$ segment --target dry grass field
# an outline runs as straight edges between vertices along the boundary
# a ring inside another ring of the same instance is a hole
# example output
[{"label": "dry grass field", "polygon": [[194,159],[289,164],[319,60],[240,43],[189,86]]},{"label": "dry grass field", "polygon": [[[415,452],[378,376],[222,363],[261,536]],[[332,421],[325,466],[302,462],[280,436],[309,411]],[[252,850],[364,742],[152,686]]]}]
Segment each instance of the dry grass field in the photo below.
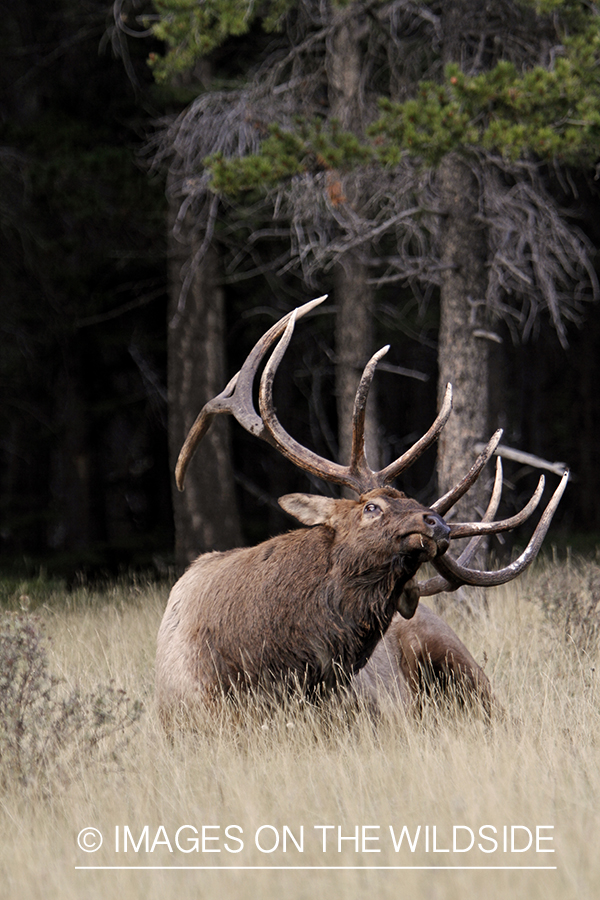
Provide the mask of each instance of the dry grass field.
[{"label": "dry grass field", "polygon": [[[600,693],[599,689],[600,565],[573,561],[542,564],[516,582],[487,592],[487,600],[451,597],[444,615],[484,667],[506,712],[505,721],[484,722],[476,715],[426,704],[419,720],[401,714],[376,722],[364,711],[333,705],[318,709],[291,702],[288,708],[270,712],[257,702],[244,709],[227,709],[192,735],[167,741],[152,709],[154,643],[168,589],[144,584],[32,596],[26,613],[25,585],[10,591],[1,642],[0,703],[4,718],[0,742],[0,897],[52,900],[155,898],[284,898],[288,900],[375,897],[595,900],[600,894]],[[89,852],[97,836],[83,830],[92,826],[104,836],[100,850]],[[16,645],[27,659],[26,674],[14,651]],[[40,624],[48,647],[44,669]],[[44,679],[47,669],[61,681]]]}]

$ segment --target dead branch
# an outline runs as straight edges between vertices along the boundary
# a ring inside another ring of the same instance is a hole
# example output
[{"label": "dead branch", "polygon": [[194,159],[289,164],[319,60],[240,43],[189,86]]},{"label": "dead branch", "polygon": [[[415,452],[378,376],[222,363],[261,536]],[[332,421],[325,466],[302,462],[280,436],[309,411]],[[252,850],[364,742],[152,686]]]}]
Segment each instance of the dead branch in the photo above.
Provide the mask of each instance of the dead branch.
[{"label": "dead branch", "polygon": [[[562,476],[567,467],[565,463],[561,462],[550,462],[539,457],[533,454],[514,449],[500,444],[495,451],[495,455],[517,462],[521,464],[545,470],[556,474]],[[476,453],[481,453],[486,445],[482,443],[474,444],[474,449]]]}]

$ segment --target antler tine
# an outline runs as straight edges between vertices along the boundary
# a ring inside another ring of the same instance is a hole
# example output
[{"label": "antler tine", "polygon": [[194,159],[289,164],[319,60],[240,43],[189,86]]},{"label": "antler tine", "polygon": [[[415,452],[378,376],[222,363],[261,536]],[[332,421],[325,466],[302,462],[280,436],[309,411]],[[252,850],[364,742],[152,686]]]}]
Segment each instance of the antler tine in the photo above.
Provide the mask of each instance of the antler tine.
[{"label": "antler tine", "polygon": [[487,535],[509,530],[522,524],[536,509],[543,493],[545,482],[545,476],[541,475],[535,491],[525,507],[513,516],[506,519],[493,522],[465,523],[450,524],[450,539],[469,537],[476,535]]},{"label": "antler tine", "polygon": [[402,471],[409,466],[435,441],[450,415],[452,407],[452,387],[448,383],[441,409],[433,424],[425,435],[398,459],[380,471],[373,471],[368,465],[365,454],[365,417],[368,394],[376,368],[380,360],[389,350],[388,344],[373,355],[364,370],[356,393],[353,414],[353,426],[351,456],[349,472],[356,480],[363,492],[389,483]]},{"label": "antler tine", "polygon": [[365,423],[366,405],[369,391],[378,362],[389,351],[389,344],[375,353],[363,371],[355,396],[352,425],[353,429],[350,468],[358,477],[367,482],[363,487],[378,487],[377,473],[373,472],[368,466],[365,454]]},{"label": "antler tine", "polygon": [[492,436],[490,440],[465,477],[453,488],[432,504],[431,509],[443,516],[466,493],[475,482],[479,476],[482,470],[495,451],[501,439],[503,433],[503,429],[498,429]]},{"label": "antler tine", "polygon": [[435,442],[446,423],[452,411],[452,385],[448,383],[440,411],[429,430],[411,447],[400,457],[377,474],[378,486],[388,484],[415,461]]},{"label": "antler tine", "polygon": [[[496,470],[494,484],[486,512],[482,518],[482,522],[489,522],[493,520],[498,509],[502,493],[503,471],[501,457],[496,457]],[[417,584],[421,596],[431,596],[444,591],[450,592],[457,589],[461,584],[448,581],[439,574]],[[461,565],[468,565],[484,538],[484,535],[477,535],[472,538],[457,560]]]},{"label": "antler tine", "polygon": [[291,339],[295,322],[292,318],[264,369],[259,394],[259,406],[263,421],[279,451],[299,467],[325,480],[345,485],[360,494],[388,483],[423,453],[435,440],[450,415],[452,403],[452,388],[448,385],[441,410],[428,432],[400,458],[379,472],[370,469],[366,459],[364,446],[366,405],[369,390],[378,362],[389,351],[389,345],[375,353],[363,371],[357,390],[354,404],[351,458],[349,466],[343,466],[324,459],[301,445],[287,433],[276,417],[272,396],[272,387],[276,371]]},{"label": "antler tine", "polygon": [[487,571],[471,570],[450,557],[442,556],[434,560],[433,564],[440,574],[453,585],[459,586],[464,584],[489,587],[505,583],[516,577],[529,566],[538,553],[569,478],[569,471],[566,469],[559,484],[542,515],[538,524],[527,546],[521,555],[511,564],[501,569],[494,571]]},{"label": "antler tine", "polygon": [[224,390],[214,398],[206,403],[197,417],[188,434],[180,451],[175,470],[175,479],[179,491],[183,491],[186,471],[198,445],[207,431],[213,419],[217,414],[230,411],[229,406],[226,401],[234,393],[240,373],[239,371],[230,381]]},{"label": "antler tine", "polygon": [[[481,521],[485,523],[493,521],[499,506],[502,494],[503,478],[503,468],[501,458],[497,456],[496,461],[496,470],[493,488],[489,503],[486,511]],[[458,558],[458,562],[464,565],[468,564],[479,547],[485,536],[480,534],[473,537]]]},{"label": "antler tine", "polygon": [[365,489],[357,473],[353,473],[350,466],[343,466],[325,459],[302,445],[287,433],[277,418],[273,402],[273,383],[277,369],[289,345],[293,333],[296,317],[292,315],[281,338],[264,369],[261,380],[259,392],[259,406],[263,423],[269,434],[272,442],[282,454],[300,468],[327,481],[344,485],[359,493]]},{"label": "antler tine", "polygon": [[189,432],[180,452],[175,471],[176,482],[179,490],[183,490],[186,471],[199,443],[207,431],[214,417],[219,414],[230,413],[247,430],[254,435],[272,443],[271,437],[259,415],[255,411],[252,396],[254,378],[262,360],[274,341],[283,333],[291,318],[300,318],[325,300],[327,294],[308,302],[295,310],[285,315],[262,336],[250,353],[239,371],[229,382],[224,390],[205,404]]}]

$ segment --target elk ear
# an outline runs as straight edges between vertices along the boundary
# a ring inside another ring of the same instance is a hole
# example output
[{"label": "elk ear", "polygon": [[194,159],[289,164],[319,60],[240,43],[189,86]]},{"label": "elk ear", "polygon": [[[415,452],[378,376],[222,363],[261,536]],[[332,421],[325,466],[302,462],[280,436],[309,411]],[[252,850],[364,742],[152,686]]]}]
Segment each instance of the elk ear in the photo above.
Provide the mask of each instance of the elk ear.
[{"label": "elk ear", "polygon": [[282,496],[278,500],[281,507],[288,513],[306,525],[328,524],[336,508],[337,503],[334,499],[316,495],[296,493]]}]

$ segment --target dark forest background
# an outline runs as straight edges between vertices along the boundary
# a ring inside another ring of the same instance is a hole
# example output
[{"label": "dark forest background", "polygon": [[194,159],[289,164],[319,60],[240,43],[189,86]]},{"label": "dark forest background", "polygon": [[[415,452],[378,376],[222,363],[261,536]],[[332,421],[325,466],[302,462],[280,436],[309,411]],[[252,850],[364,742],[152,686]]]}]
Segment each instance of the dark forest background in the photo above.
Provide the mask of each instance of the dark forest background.
[{"label": "dark forest background", "polygon": [[[165,572],[174,561],[173,476],[168,444],[167,361],[168,299],[168,214],[164,173],[149,170],[146,148],[156,120],[177,114],[189,99],[185,83],[157,87],[145,59],[158,42],[130,40],[114,26],[113,8],[94,0],[12,0],[3,4],[0,88],[0,544],[2,571],[105,574],[135,568]],[[509,445],[570,466],[574,474],[547,542],[592,552],[600,539],[600,304],[588,302],[581,325],[568,327],[568,347],[562,347],[551,324],[541,317],[526,343],[517,342],[500,322],[492,352],[492,403]],[[418,378],[383,370],[376,378],[383,447],[395,455],[429,427],[436,410],[438,307],[434,297],[424,306],[406,284],[379,286],[374,311],[376,345],[392,344],[386,363],[416,371]],[[289,432],[328,458],[337,452],[333,341],[335,297],[314,317],[301,323],[279,380],[278,408]],[[286,462],[235,424],[230,428],[235,486],[244,540],[252,543],[289,525],[274,500],[283,493],[312,486]],[[282,313],[318,294],[292,274],[275,279],[262,272],[243,280],[223,279],[228,378],[237,370],[254,342]],[[577,190],[566,196],[558,179],[553,186],[596,248],[600,244],[598,183],[592,171],[572,174]],[[400,487],[425,502],[435,497],[434,453],[429,454],[409,471]],[[526,495],[538,474],[525,465],[507,464],[507,479],[517,500]],[[327,273],[319,277],[319,293],[333,289]]]}]

